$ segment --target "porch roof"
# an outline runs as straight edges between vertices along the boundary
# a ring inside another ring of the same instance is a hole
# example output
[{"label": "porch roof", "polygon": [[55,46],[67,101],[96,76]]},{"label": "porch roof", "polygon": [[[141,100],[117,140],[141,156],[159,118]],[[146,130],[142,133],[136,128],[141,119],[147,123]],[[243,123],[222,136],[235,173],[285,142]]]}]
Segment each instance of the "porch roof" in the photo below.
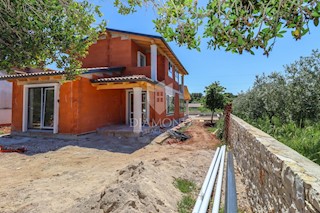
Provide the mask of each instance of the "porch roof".
[{"label": "porch roof", "polygon": [[[16,74],[6,75],[0,76],[0,80],[4,80],[17,79],[33,77],[48,76],[56,76],[63,75],[67,73],[66,71],[53,70],[49,70],[49,71],[36,72],[26,73]],[[82,68],[78,70],[84,72],[80,74],[90,74],[107,72],[122,71],[126,68],[124,67],[94,67],[92,68]]]},{"label": "porch roof", "polygon": [[130,76],[112,77],[107,77],[103,78],[93,79],[90,81],[93,83],[102,83],[117,82],[121,83],[122,82],[136,82],[143,81],[148,82],[154,84],[156,84],[156,82],[149,78],[144,75],[132,75]]},{"label": "porch roof", "polygon": [[137,87],[141,87],[145,89],[151,86],[155,86],[158,82],[152,80],[144,75],[132,75],[130,76],[112,77],[108,77],[96,79],[91,79],[91,82],[93,86],[97,87],[98,90],[105,89],[125,89]]}]

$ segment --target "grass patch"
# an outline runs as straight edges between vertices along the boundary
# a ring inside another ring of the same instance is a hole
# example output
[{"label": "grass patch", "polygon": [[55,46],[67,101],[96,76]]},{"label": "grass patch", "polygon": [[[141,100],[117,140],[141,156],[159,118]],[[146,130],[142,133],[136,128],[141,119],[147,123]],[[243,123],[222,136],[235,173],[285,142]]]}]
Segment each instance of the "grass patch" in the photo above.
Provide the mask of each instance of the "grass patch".
[{"label": "grass patch", "polygon": [[224,119],[223,117],[219,119],[214,125],[215,126],[209,127],[205,128],[211,133],[215,133],[216,137],[222,141],[223,140],[224,128]]},{"label": "grass patch", "polygon": [[181,213],[188,213],[192,212],[192,210],[196,202],[196,200],[190,195],[184,195],[181,201],[179,202],[178,203],[178,212]]},{"label": "grass patch", "polygon": [[4,134],[4,132],[2,131],[0,131],[0,135]]},{"label": "grass patch", "polygon": [[176,178],[174,182],[173,183],[176,188],[180,190],[184,194],[181,201],[179,201],[177,205],[179,213],[188,213],[192,212],[192,210],[196,202],[195,195],[194,191],[196,190],[196,184],[192,181],[186,179],[180,178]]},{"label": "grass patch", "polygon": [[179,189],[182,193],[189,193],[196,189],[196,184],[193,182],[186,179],[178,178],[174,180],[174,186]]},{"label": "grass patch", "polygon": [[209,132],[214,133],[217,129],[217,127],[208,127],[207,129]]}]

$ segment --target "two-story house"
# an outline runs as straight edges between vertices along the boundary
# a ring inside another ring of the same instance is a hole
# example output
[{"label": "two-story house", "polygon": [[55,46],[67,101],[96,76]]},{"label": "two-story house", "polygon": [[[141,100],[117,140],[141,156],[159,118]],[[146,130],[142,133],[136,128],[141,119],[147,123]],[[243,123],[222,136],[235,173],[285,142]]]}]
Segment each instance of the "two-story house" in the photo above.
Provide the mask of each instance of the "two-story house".
[{"label": "two-story house", "polygon": [[111,29],[107,29],[106,34],[101,36],[97,42],[90,47],[88,55],[83,59],[83,72],[72,81],[65,81],[65,71],[52,71],[9,75],[1,76],[0,80],[5,80],[13,82],[12,132],[47,131],[55,133],[81,134],[93,131],[99,128],[115,125],[131,126],[133,133],[141,133],[144,128],[163,125],[174,120],[178,120],[184,117],[184,109],[185,97],[189,97],[184,84],[184,76],[189,74],[172,50],[162,37]]}]

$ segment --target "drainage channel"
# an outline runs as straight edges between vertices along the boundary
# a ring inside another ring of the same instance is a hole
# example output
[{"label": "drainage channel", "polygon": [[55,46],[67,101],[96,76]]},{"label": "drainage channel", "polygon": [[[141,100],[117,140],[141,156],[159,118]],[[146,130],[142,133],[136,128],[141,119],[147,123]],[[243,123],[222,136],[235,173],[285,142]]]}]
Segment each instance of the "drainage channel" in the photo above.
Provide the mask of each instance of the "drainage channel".
[{"label": "drainage channel", "polygon": [[[215,189],[212,209],[212,213],[218,213],[220,208],[221,195],[222,189],[222,185],[224,173],[224,165],[226,152],[226,146],[224,145],[216,149],[215,153],[206,176],[195,204],[193,211],[193,213],[205,213],[208,211],[210,202],[215,184],[216,183]],[[237,212],[237,204],[236,189],[234,171],[233,163],[232,152],[228,152],[227,162],[226,177],[225,203],[224,212],[231,213]]]}]

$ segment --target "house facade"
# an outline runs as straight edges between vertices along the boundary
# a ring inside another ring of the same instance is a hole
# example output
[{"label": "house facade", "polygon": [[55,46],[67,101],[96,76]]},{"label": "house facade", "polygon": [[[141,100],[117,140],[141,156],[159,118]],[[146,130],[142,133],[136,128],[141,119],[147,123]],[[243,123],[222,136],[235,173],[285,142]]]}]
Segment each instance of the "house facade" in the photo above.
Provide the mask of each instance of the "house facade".
[{"label": "house facade", "polygon": [[50,71],[0,76],[0,80],[6,80],[13,83],[12,132],[46,131],[54,133],[75,134],[87,133],[109,125],[124,125],[132,127],[132,132],[141,133],[144,127],[157,126],[183,118],[185,114],[185,97],[189,97],[185,93],[184,77],[188,73],[177,57],[162,37],[111,29],[107,29],[106,34],[101,36],[97,42],[90,47],[88,55],[82,60],[83,68],[82,72],[72,81],[65,81],[66,72],[62,71]]}]

